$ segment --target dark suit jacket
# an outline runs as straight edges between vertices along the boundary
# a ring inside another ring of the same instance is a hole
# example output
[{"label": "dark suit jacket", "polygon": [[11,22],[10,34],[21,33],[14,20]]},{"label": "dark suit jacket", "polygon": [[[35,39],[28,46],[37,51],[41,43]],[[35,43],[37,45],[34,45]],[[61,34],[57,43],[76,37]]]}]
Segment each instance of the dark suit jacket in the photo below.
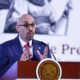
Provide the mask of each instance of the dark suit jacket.
[{"label": "dark suit jacket", "polygon": [[[17,61],[19,61],[22,53],[23,53],[22,47],[18,38],[17,36],[15,39],[11,40],[1,44],[0,47],[0,76],[2,76],[12,65],[13,64]],[[36,40],[32,40],[33,50],[33,56],[32,60],[39,60],[39,56],[37,55],[36,50],[39,49],[42,54],[46,45],[47,46],[49,46],[44,43]],[[50,52],[49,50],[48,53],[47,57],[50,58],[51,57]],[[48,47],[48,48],[49,48],[50,47]]]}]

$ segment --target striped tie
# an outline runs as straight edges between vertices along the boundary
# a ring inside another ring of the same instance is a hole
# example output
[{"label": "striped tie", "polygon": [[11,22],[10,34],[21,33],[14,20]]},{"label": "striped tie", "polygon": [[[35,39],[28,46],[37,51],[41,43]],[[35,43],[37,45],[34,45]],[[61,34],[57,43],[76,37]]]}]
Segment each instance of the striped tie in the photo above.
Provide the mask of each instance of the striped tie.
[{"label": "striped tie", "polygon": [[31,60],[31,58],[32,54],[31,54],[29,42],[28,43],[24,45],[25,50],[28,50],[29,60],[30,62]]}]

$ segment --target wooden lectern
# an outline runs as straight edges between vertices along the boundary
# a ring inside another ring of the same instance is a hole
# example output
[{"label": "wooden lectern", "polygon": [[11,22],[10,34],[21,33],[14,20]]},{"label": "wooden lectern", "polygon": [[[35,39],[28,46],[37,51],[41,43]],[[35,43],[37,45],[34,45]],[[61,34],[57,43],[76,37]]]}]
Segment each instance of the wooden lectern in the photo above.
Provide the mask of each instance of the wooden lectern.
[{"label": "wooden lectern", "polygon": [[40,61],[30,61],[24,62],[26,61],[20,61],[22,62],[18,62],[18,78],[37,78],[36,75],[36,68],[39,62]]},{"label": "wooden lectern", "polygon": [[[22,62],[18,62],[18,78],[37,78],[36,73],[36,68],[39,62],[40,61],[26,61],[28,62],[20,61]],[[62,80],[63,78],[66,79],[80,79],[80,62],[59,62],[61,66],[62,70]]]},{"label": "wooden lectern", "polygon": [[[37,61],[30,61],[24,62],[26,61],[23,61],[19,62],[14,63],[14,65],[6,72],[2,78],[3,79],[0,79],[1,80],[13,80],[17,78],[21,78],[19,79],[24,78],[37,78],[36,73],[36,68],[39,62]],[[61,66],[62,70],[62,75],[61,79],[80,79],[80,62],[59,62]]]},{"label": "wooden lectern", "polygon": [[[36,68],[39,62],[37,61],[30,61],[24,62],[26,61],[23,61],[19,62],[17,64],[17,62],[6,72],[2,78],[2,80],[13,80],[17,78],[37,78],[36,73]],[[61,66],[62,70],[62,75],[61,79],[80,79],[80,62],[59,62]]]}]

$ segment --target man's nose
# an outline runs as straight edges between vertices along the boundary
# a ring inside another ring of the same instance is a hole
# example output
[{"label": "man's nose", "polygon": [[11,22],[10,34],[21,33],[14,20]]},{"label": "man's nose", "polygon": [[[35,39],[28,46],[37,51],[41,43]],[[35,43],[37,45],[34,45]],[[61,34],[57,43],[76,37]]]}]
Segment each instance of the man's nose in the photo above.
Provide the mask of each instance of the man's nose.
[{"label": "man's nose", "polygon": [[29,30],[33,30],[33,28],[30,24],[29,29]]}]

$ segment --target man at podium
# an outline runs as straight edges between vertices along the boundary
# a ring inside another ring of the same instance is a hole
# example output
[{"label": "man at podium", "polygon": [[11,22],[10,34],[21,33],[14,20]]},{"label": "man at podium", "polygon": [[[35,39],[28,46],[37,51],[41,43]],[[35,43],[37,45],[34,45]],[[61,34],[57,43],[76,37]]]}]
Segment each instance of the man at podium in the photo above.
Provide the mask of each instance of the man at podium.
[{"label": "man at podium", "polygon": [[36,39],[33,39],[35,33],[36,23],[34,19],[31,15],[25,14],[23,15],[19,18],[17,22],[16,29],[19,34],[18,35],[15,39],[5,42],[0,45],[0,77],[2,77],[7,70],[17,61],[24,61],[37,60],[41,60],[47,58],[51,58],[50,50],[49,49],[48,45],[43,42],[35,40]]}]

